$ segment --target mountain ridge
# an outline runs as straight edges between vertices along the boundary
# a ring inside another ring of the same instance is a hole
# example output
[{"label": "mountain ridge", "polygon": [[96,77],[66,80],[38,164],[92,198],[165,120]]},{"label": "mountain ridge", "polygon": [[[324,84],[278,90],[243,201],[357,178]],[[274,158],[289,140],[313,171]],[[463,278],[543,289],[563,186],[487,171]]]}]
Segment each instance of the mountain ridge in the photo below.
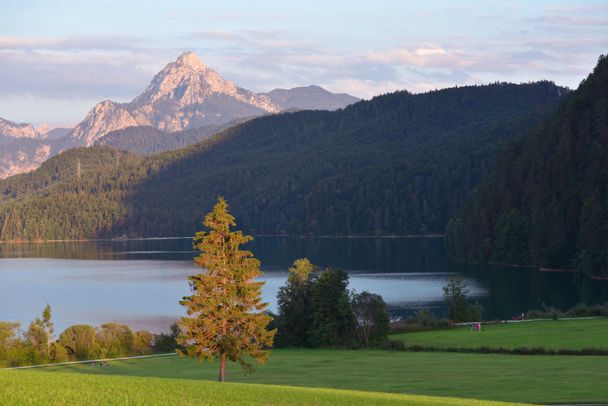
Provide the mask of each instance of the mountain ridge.
[{"label": "mountain ridge", "polygon": [[593,276],[608,277],[608,256],[606,234],[608,227],[608,108],[608,57],[601,56],[594,70],[542,126],[519,141],[514,142],[501,154],[487,179],[480,186],[469,202],[452,217],[447,229],[446,245],[451,256],[460,260],[524,265],[562,269],[577,269]]},{"label": "mountain ridge", "polygon": [[[77,159],[86,163],[88,154],[114,154],[106,147],[69,150],[45,163],[44,169],[0,181],[0,235],[2,239],[59,239],[190,235],[199,225],[201,213],[207,210],[218,195],[226,196],[244,231],[260,234],[365,235],[395,235],[441,233],[451,213],[459,207],[486,174],[495,154],[506,142],[518,138],[541,122],[561,101],[564,90],[547,81],[523,85],[501,84],[455,88],[415,95],[402,91],[359,102],[339,111],[299,111],[256,118],[225,130],[195,145],[143,158],[128,158],[128,152],[111,164],[87,170],[78,182],[74,177]],[[33,186],[62,179],[54,167],[67,167],[72,177],[32,196]],[[20,196],[27,196],[17,204],[10,203]]]},{"label": "mountain ridge", "polygon": [[[185,52],[157,73],[143,92],[127,104],[106,100],[96,104],[87,114],[66,136],[43,139],[31,125],[23,124],[22,138],[40,139],[35,144],[30,141],[9,142],[9,137],[1,133],[3,122],[10,123],[10,135],[18,130],[18,125],[7,120],[0,121],[0,178],[36,168],[41,162],[68,148],[93,145],[106,134],[129,127],[143,126],[153,127],[168,133],[201,127],[214,126],[224,127],[227,122],[274,113],[290,108],[303,108],[327,109],[341,108],[359,99],[350,96],[338,95],[325,91],[322,98],[316,101],[306,97],[298,87],[296,102],[292,101],[285,106],[263,93],[255,93],[237,86],[231,81],[225,80],[216,72],[207,66],[193,52]],[[316,95],[320,92],[314,89]],[[168,145],[176,144],[170,141]]]},{"label": "mountain ridge", "polygon": [[16,123],[6,119],[0,117],[0,136],[17,139],[20,138],[39,138],[40,136],[39,132],[30,124],[26,123]]}]

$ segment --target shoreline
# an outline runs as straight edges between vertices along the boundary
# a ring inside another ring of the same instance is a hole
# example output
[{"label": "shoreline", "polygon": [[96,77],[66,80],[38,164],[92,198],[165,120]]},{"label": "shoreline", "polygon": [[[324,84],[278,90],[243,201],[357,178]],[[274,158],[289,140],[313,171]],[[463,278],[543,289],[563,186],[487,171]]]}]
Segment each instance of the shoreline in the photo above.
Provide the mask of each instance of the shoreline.
[{"label": "shoreline", "polygon": [[[316,238],[331,239],[399,239],[430,238],[444,238],[446,234],[421,234],[399,235],[382,235],[378,236],[370,235],[302,235],[280,234],[252,234],[254,238],[285,238],[312,239]],[[193,239],[195,236],[170,236],[166,237],[156,237],[108,238],[84,239],[61,239],[39,240],[0,240],[0,244],[8,243],[15,244],[24,244],[31,243],[36,244],[66,242],[111,242],[134,241],[174,240],[187,239]]]}]

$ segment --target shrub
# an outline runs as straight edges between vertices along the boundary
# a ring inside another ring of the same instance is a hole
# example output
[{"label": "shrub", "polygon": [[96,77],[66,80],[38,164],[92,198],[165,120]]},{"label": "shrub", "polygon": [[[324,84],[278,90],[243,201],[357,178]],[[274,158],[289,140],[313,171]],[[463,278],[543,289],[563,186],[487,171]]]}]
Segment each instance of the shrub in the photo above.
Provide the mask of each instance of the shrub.
[{"label": "shrub", "polygon": [[63,347],[59,342],[55,342],[51,344],[51,358],[53,363],[60,363],[69,361],[69,356],[68,352],[65,347]]},{"label": "shrub", "polygon": [[138,355],[146,355],[152,353],[153,348],[152,347],[153,343],[154,335],[148,331],[145,330],[135,331],[133,338],[132,353]]},{"label": "shrub", "polygon": [[126,325],[114,323],[105,323],[98,328],[96,336],[97,342],[101,350],[102,357],[108,357],[108,358],[125,356],[131,354],[133,350],[134,335],[130,328]]},{"label": "shrub", "polygon": [[101,349],[97,341],[95,329],[89,325],[75,325],[67,328],[59,337],[59,343],[65,347],[69,355],[70,359],[85,360],[99,358],[101,353]]},{"label": "shrub", "polygon": [[404,351],[407,349],[404,341],[402,340],[387,340],[383,345],[384,348],[389,350]]},{"label": "shrub", "polygon": [[152,348],[154,352],[159,353],[165,353],[174,352],[178,347],[176,340],[180,333],[180,329],[179,324],[175,323],[170,326],[170,333],[163,333],[155,335],[153,339]]}]

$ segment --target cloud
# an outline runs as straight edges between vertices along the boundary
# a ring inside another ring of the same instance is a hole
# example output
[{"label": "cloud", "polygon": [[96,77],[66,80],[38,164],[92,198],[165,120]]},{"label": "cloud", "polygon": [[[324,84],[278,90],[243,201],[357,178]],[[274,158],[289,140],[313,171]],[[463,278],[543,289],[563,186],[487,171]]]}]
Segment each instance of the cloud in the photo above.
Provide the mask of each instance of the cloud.
[{"label": "cloud", "polygon": [[0,36],[0,75],[3,79],[0,83],[0,94],[7,95],[21,94],[39,96],[45,98],[104,98],[113,97],[121,99],[132,97],[138,94],[156,72],[177,54],[175,50],[151,49],[138,45],[140,38],[98,38],[94,37],[74,38],[24,38]]},{"label": "cloud", "polygon": [[215,41],[228,42],[235,43],[233,42],[243,43],[248,41],[242,36],[232,32],[218,31],[214,31],[202,30],[200,31],[193,32],[187,35],[187,38],[191,39],[200,40],[208,40]]},{"label": "cloud", "polygon": [[[265,92],[277,87],[286,88],[311,84],[321,85],[332,91],[349,93],[364,98],[399,89],[417,92],[452,86],[497,81],[523,81],[551,79],[560,84],[574,85],[590,71],[600,52],[608,50],[608,7],[590,5],[530,8],[525,14],[510,5],[482,8],[471,5],[455,5],[452,10],[442,10],[440,17],[459,17],[464,13],[473,21],[491,21],[492,28],[482,34],[456,25],[437,30],[437,34],[420,36],[406,26],[400,31],[374,32],[364,35],[365,24],[359,29],[335,28],[333,24],[347,19],[344,15],[314,19],[318,27],[286,29],[284,24],[274,29],[267,21],[304,17],[252,12],[221,15],[219,24],[210,13],[184,31],[156,38],[143,36],[34,37],[0,36],[0,95],[26,95],[43,99],[97,100],[112,99],[125,102],[142,92],[154,74],[183,51],[194,50],[207,64],[238,85],[259,92]],[[260,14],[264,14],[262,25],[242,23]],[[417,19],[437,19],[437,15],[416,11]],[[227,20],[238,17],[240,29],[229,29],[236,25]],[[387,14],[376,10],[370,12],[374,19]],[[333,27],[331,31],[325,31],[325,25]]]}]

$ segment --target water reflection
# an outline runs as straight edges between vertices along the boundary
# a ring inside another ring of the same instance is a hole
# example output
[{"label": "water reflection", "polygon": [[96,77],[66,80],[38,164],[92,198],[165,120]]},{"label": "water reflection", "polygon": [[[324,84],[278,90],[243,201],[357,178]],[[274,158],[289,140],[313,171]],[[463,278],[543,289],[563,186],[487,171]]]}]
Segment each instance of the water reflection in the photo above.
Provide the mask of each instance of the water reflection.
[{"label": "water reflection", "polygon": [[[126,322],[137,328],[164,329],[183,312],[177,301],[189,292],[185,276],[197,271],[192,264],[193,251],[190,238],[189,239],[149,240],[0,244],[0,320],[11,320],[26,323],[37,315],[47,302],[52,304],[58,331],[68,325],[82,322],[97,324],[106,321]],[[539,308],[543,303],[565,309],[579,302],[593,304],[608,301],[608,282],[592,281],[578,274],[537,272],[529,269],[491,266],[451,264],[446,257],[441,239],[354,239],[257,237],[248,247],[262,262],[266,284],[263,291],[264,298],[275,309],[276,291],[285,283],[287,269],[296,258],[306,257],[322,267],[332,266],[347,270],[350,275],[350,287],[358,291],[366,290],[383,295],[394,315],[404,316],[422,307],[430,307],[438,314],[443,314],[441,288],[449,276],[456,273],[463,275],[471,292],[471,296],[483,304],[487,318],[507,318],[533,308]]]}]

